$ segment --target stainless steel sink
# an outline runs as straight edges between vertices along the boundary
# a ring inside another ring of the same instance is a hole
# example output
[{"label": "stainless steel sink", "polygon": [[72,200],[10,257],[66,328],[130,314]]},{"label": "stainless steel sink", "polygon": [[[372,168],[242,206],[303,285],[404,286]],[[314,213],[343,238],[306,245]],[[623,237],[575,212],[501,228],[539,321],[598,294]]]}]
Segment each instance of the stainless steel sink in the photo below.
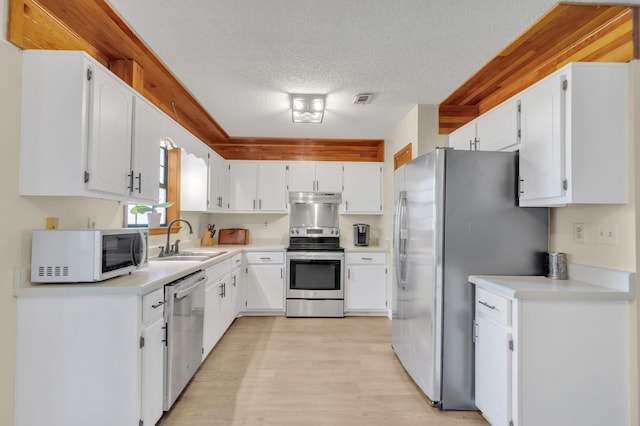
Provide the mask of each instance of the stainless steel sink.
[{"label": "stainless steel sink", "polygon": [[148,260],[155,261],[205,261],[223,254],[227,251],[219,251],[217,252],[181,252],[167,256],[161,257],[156,257]]}]

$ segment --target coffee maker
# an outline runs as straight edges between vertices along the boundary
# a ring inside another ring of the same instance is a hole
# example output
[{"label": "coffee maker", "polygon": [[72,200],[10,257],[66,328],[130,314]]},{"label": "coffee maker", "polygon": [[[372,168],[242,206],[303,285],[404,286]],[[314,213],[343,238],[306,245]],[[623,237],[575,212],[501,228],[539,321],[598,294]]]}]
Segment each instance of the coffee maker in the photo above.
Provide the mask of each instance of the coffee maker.
[{"label": "coffee maker", "polygon": [[353,227],[354,236],[353,238],[355,246],[369,246],[369,234],[370,228],[368,224],[354,224]]}]

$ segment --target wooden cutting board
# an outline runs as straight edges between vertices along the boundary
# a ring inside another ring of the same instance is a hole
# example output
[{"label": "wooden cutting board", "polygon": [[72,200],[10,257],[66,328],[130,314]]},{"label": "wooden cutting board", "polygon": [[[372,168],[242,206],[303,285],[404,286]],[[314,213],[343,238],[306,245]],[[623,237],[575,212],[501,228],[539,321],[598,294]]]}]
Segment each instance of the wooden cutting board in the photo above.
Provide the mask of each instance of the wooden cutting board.
[{"label": "wooden cutting board", "polygon": [[240,228],[229,228],[227,229],[220,229],[218,237],[218,244],[222,245],[229,244],[238,244],[245,245],[249,243],[249,230]]}]

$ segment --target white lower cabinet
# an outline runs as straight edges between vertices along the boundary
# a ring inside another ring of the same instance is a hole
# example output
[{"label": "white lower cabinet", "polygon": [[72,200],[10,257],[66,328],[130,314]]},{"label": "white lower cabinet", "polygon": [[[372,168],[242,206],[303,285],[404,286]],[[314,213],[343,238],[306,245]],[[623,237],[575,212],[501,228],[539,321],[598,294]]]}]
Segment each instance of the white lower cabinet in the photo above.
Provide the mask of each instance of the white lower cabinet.
[{"label": "white lower cabinet", "polygon": [[285,272],[284,251],[268,251],[266,252],[249,252],[245,253],[246,259],[246,300],[245,307],[247,313],[262,314],[274,313],[279,314],[284,313],[285,305]]},{"label": "white lower cabinet", "polygon": [[231,299],[231,304],[233,308],[233,318],[237,317],[245,308],[246,294],[245,275],[242,271],[242,254],[237,254],[232,257],[231,262],[231,284],[232,288]]},{"label": "white lower cabinet", "polygon": [[370,252],[347,252],[346,258],[345,309],[346,314],[360,315],[365,314],[376,314],[387,315],[387,266],[386,253]]},{"label": "white lower cabinet", "polygon": [[165,336],[164,329],[165,325],[164,318],[164,287],[142,297],[143,311],[143,324],[141,344],[142,348],[141,407],[141,419],[143,425],[155,425],[163,413],[163,387],[164,365],[164,340]]},{"label": "white lower cabinet", "polygon": [[522,296],[509,297],[496,293],[498,286],[476,286],[474,337],[475,347],[475,401],[483,416],[494,426],[580,425],[589,426],[630,424],[629,354],[629,300],[594,297],[597,286],[593,285],[585,291],[588,296],[576,296],[578,284],[569,284],[563,294],[557,295],[562,284],[552,284],[547,281],[539,284],[543,291],[532,290],[524,284],[509,284],[508,291],[522,289]]},{"label": "white lower cabinet", "polygon": [[475,402],[485,418],[493,425],[508,425],[511,418],[511,409],[512,403],[511,394],[512,367],[511,362],[513,343],[510,327],[509,301],[500,297],[501,303],[495,303],[497,297],[479,288],[476,295],[476,314],[474,339],[475,343]]},{"label": "white lower cabinet", "polygon": [[231,286],[231,260],[227,259],[206,269],[207,277],[207,283],[205,289],[203,336],[203,360],[205,359],[224,333],[232,321],[232,309],[230,308],[231,298],[226,296]]},{"label": "white lower cabinet", "polygon": [[15,386],[15,426],[103,426],[124,425],[153,424],[158,414],[158,407],[162,407],[162,372],[159,367],[163,356],[158,347],[159,328],[163,325],[155,320],[143,321],[143,298],[138,293],[124,293],[114,294],[97,287],[89,290],[84,287],[17,297],[17,322]]}]

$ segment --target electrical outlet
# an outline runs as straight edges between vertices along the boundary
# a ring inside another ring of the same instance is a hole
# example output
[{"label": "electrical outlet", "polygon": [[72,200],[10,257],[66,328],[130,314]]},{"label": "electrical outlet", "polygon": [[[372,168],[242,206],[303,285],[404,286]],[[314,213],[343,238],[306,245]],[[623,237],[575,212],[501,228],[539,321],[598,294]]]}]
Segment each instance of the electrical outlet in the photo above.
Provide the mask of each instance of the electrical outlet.
[{"label": "electrical outlet", "polygon": [[573,242],[576,244],[584,244],[585,242],[585,224],[583,223],[573,223]]},{"label": "electrical outlet", "polygon": [[46,220],[46,229],[50,230],[54,229],[58,229],[59,225],[59,219],[56,217],[47,217]]},{"label": "electrical outlet", "polygon": [[599,244],[615,245],[618,244],[618,224],[598,224],[597,231],[597,239]]}]

